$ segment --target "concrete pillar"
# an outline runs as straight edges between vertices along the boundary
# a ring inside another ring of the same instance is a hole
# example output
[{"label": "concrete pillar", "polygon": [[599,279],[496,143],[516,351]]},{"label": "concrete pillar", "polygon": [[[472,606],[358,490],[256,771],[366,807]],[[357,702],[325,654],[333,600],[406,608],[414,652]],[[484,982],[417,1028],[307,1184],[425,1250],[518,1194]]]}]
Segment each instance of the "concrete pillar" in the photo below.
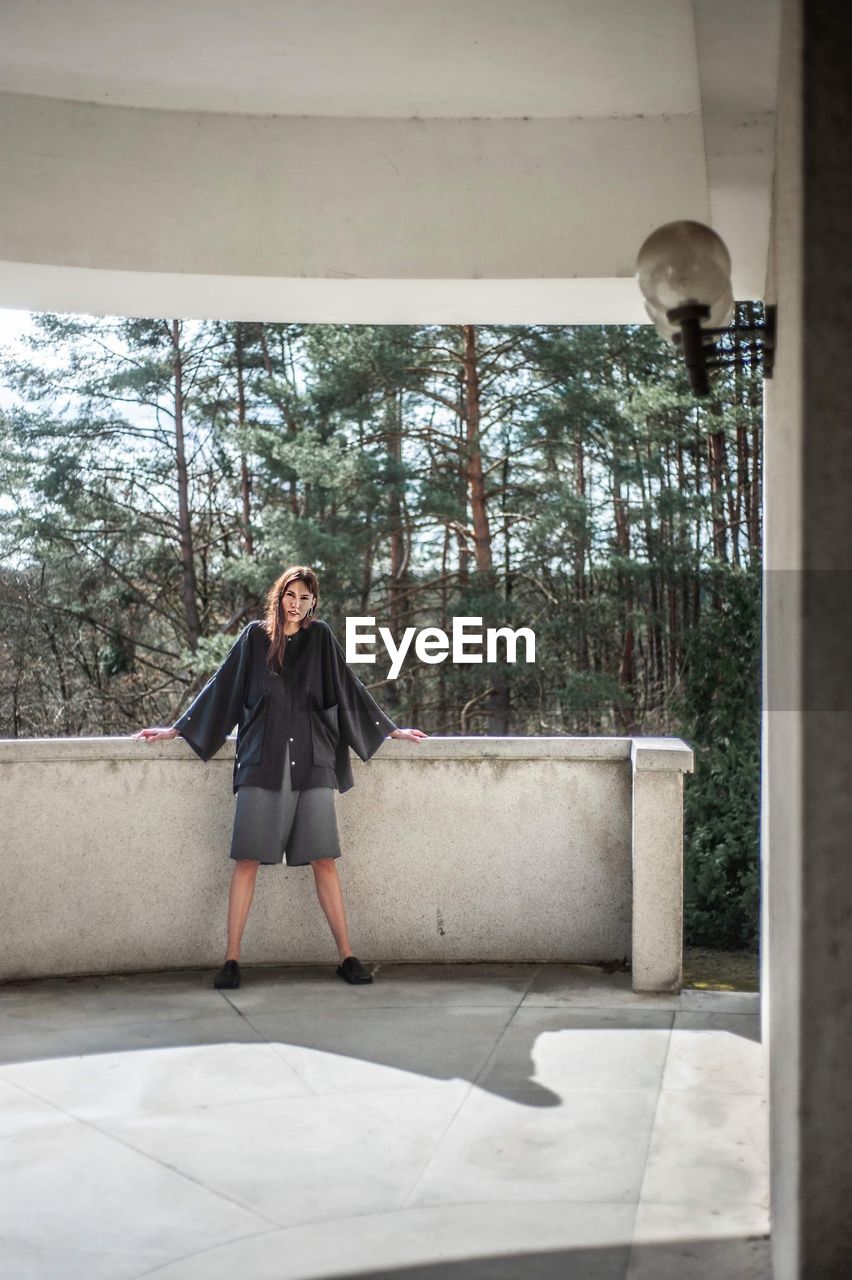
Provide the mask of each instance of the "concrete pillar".
[{"label": "concrete pillar", "polygon": [[772,1241],[775,1280],[846,1278],[852,1268],[852,1110],[848,1102],[852,1048],[852,1001],[849,996],[852,937],[848,923],[852,884],[852,665],[848,639],[852,626],[852,365],[849,352],[852,299],[852,9],[826,0],[784,0],[773,231],[767,299],[778,304],[779,340],[775,377],[766,387],[764,662],[763,891],[763,1017],[769,1069]]},{"label": "concrete pillar", "polygon": [[683,879],[683,773],[693,770],[693,754],[682,742],[663,739],[634,739],[632,743],[633,783],[632,812],[632,984],[635,991],[658,992],[680,991],[682,983]]}]

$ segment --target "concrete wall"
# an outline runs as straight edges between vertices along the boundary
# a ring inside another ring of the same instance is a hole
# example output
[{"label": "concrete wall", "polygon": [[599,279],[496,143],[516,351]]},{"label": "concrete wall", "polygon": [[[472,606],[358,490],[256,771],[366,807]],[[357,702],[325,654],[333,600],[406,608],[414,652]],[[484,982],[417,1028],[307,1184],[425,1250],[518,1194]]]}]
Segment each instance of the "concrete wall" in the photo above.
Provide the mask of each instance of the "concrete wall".
[{"label": "concrete wall", "polygon": [[[371,961],[601,961],[633,956],[634,985],[645,990],[677,990],[681,983],[682,773],[692,768],[692,753],[681,741],[665,739],[453,739],[386,743],[368,766],[353,758],[356,786],[336,801],[343,853],[340,863],[354,948]],[[231,790],[233,740],[206,766],[180,740],[153,744],[130,738],[0,740],[4,894],[0,898],[0,979],[218,965],[224,953],[228,882],[233,865],[227,857],[235,800]],[[307,867],[262,866],[241,957],[248,963],[331,962],[337,955]]]},{"label": "concrete wall", "polygon": [[848,1103],[852,1008],[848,990],[852,945],[848,922],[852,882],[852,674],[848,642],[852,621],[852,362],[849,357],[852,279],[849,233],[852,213],[852,10],[823,0],[787,0],[784,8],[776,160],[773,244],[767,297],[778,301],[779,343],[775,378],[766,385],[766,544],[763,829],[763,936],[764,1040],[768,1050],[771,1138],[772,1237],[775,1279],[846,1277],[852,1265],[852,1114]]}]

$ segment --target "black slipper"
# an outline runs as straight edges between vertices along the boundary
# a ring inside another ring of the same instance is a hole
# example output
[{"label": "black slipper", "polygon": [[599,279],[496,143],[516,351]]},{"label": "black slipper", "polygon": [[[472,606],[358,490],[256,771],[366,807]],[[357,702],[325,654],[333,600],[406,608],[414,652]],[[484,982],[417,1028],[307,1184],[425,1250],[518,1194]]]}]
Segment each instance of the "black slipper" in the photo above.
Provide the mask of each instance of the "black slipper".
[{"label": "black slipper", "polygon": [[336,973],[349,983],[373,983],[373,978],[361,963],[354,955],[349,955],[337,966]]},{"label": "black slipper", "polygon": [[241,976],[239,963],[232,959],[225,962],[213,981],[216,988],[227,988],[231,989],[240,987]]}]

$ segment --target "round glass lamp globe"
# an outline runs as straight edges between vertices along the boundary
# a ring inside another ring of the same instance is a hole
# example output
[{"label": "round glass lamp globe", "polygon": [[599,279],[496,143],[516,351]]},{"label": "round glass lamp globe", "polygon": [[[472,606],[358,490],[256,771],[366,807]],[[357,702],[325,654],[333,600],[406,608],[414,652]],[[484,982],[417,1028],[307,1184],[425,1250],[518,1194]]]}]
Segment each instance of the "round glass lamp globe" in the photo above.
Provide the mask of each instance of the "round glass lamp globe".
[{"label": "round glass lamp globe", "polygon": [[665,311],[645,300],[645,310],[661,337],[668,341],[673,341],[675,335],[680,333],[680,325],[676,322],[669,321]]},{"label": "round glass lamp globe", "polygon": [[636,273],[640,289],[650,304],[663,312],[688,303],[698,303],[713,307],[730,289],[731,259],[725,244],[712,229],[698,222],[683,220],[665,224],[650,234],[641,247],[637,258]]},{"label": "round glass lamp globe", "polygon": [[733,317],[735,307],[735,303],[731,287],[729,286],[723,295],[711,306],[710,315],[706,320],[700,322],[703,328],[722,328],[727,327]]}]

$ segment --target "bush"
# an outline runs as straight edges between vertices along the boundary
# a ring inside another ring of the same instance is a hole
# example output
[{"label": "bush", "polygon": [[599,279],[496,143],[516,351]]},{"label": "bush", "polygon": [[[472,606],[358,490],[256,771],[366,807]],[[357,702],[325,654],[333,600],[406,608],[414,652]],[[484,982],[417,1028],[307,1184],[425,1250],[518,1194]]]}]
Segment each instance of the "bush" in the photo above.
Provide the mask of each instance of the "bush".
[{"label": "bush", "polygon": [[688,640],[681,689],[674,708],[681,734],[695,750],[695,773],[684,780],[685,876],[684,931],[686,945],[717,947],[723,949],[756,947],[759,934],[759,866],[761,603],[761,578],[758,570],[713,570],[713,605],[708,597],[699,624]]}]

